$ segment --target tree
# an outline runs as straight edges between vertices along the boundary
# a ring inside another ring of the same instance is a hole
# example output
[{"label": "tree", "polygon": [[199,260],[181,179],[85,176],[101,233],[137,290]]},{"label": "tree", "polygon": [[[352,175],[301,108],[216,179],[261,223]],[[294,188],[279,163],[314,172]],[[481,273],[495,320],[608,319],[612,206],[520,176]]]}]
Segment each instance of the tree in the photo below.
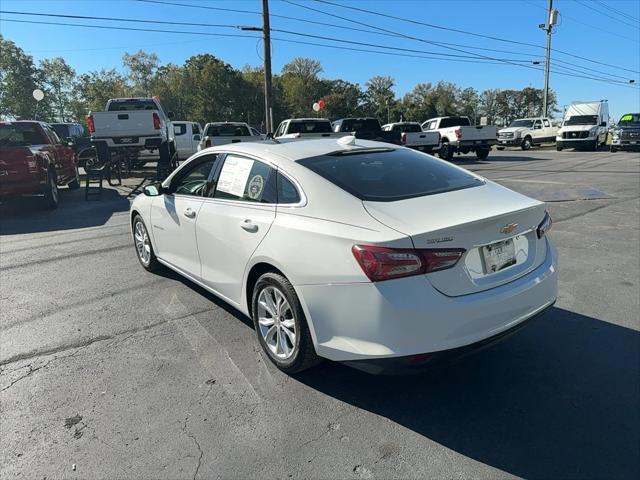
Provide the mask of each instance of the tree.
[{"label": "tree", "polygon": [[366,82],[366,90],[364,94],[365,102],[365,109],[367,114],[374,116],[379,119],[389,120],[391,109],[396,107],[395,94],[392,89],[395,84],[393,77],[387,76],[374,76]]},{"label": "tree", "polygon": [[435,104],[435,94],[434,89],[431,83],[420,83],[415,86],[413,90],[409,92],[403,97],[402,102],[403,116],[406,121],[416,121],[421,123],[430,118],[437,116],[437,110]]},{"label": "tree", "polygon": [[477,117],[479,112],[479,96],[477,91],[473,87],[469,87],[461,91],[458,91],[456,106],[456,114],[466,116],[472,120],[472,125],[479,121]]},{"label": "tree", "polygon": [[290,115],[295,117],[315,115],[312,109],[312,104],[325,94],[325,85],[317,76],[323,71],[320,62],[309,58],[297,57],[289,63],[284,66],[280,78],[285,103]]},{"label": "tree", "polygon": [[322,90],[328,92],[321,97],[325,102],[325,115],[330,118],[335,119],[362,114],[363,93],[359,85],[342,80],[325,80]]},{"label": "tree", "polygon": [[72,108],[73,94],[73,82],[76,74],[75,70],[68,65],[63,58],[59,57],[50,60],[46,58],[40,62],[39,74],[42,80],[45,92],[45,100],[50,106],[57,120],[61,122],[65,122],[71,120],[73,116]]},{"label": "tree", "polygon": [[315,79],[323,70],[319,61],[313,59],[302,57],[295,57],[292,61],[285,65],[283,67],[281,74],[284,75],[290,74],[307,79]]},{"label": "tree", "polygon": [[25,54],[23,50],[16,46],[14,42],[4,39],[0,34],[0,118],[34,118],[36,102],[32,95],[33,90],[37,88],[36,77],[37,72],[31,56]]},{"label": "tree", "polygon": [[107,101],[111,98],[119,98],[127,96],[129,92],[125,77],[119,73],[115,69],[107,70],[103,69],[99,71],[91,71],[85,74],[80,75],[76,81],[74,87],[74,99],[71,106],[74,118],[77,119],[83,118],[89,111],[98,111],[103,110]]},{"label": "tree", "polygon": [[155,73],[158,68],[159,62],[158,56],[154,53],[149,54],[140,49],[139,51],[133,54],[125,53],[123,56],[123,63],[128,70],[128,76],[132,83],[134,94],[149,96],[151,83]]},{"label": "tree", "polygon": [[479,97],[480,111],[482,116],[486,116],[489,124],[495,123],[498,112],[497,97],[499,93],[499,89],[489,89],[482,92]]}]

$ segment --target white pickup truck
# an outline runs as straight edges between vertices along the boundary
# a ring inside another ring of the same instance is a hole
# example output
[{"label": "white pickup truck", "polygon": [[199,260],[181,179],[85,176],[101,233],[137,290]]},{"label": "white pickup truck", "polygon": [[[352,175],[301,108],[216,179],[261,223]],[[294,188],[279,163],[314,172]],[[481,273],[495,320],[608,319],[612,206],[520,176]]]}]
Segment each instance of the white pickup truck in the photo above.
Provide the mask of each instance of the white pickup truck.
[{"label": "white pickup truck", "polygon": [[438,153],[441,159],[451,160],[454,153],[465,154],[474,151],[478,159],[487,159],[492,146],[497,143],[497,126],[472,126],[469,118],[465,116],[450,116],[448,117],[439,117],[427,120],[422,125],[423,130],[428,131],[437,131],[440,135],[441,144]]},{"label": "white pickup truck", "polygon": [[247,123],[241,122],[212,122],[206,124],[204,128],[204,133],[198,146],[198,151],[208,147],[224,145],[232,143],[251,142],[255,142],[263,140],[264,136],[251,127]]},{"label": "white pickup truck", "polygon": [[341,137],[351,135],[351,133],[333,132],[331,122],[325,118],[295,118],[282,121],[274,133],[274,138],[279,139],[304,139],[313,138],[336,137]]},{"label": "white pickup truck", "polygon": [[108,100],[104,112],[90,112],[87,118],[88,129],[91,136],[91,141],[97,152],[99,158],[108,158],[112,152],[125,153],[131,157],[136,157],[143,150],[158,150],[160,157],[160,161],[169,164],[176,151],[174,129],[170,119],[172,113],[165,113],[157,97],[149,98],[117,98]]},{"label": "white pickup truck", "polygon": [[558,128],[553,126],[551,120],[546,117],[533,117],[513,120],[508,127],[498,131],[498,144],[497,148],[501,150],[508,146],[519,146],[523,150],[528,150],[533,146],[539,145],[543,143],[555,142],[556,135]]},{"label": "white pickup truck", "polygon": [[400,132],[401,136],[401,144],[407,147],[430,153],[439,148],[440,142],[440,133],[435,131],[425,132],[418,122],[398,122],[387,124],[382,126],[382,131],[389,131]]}]

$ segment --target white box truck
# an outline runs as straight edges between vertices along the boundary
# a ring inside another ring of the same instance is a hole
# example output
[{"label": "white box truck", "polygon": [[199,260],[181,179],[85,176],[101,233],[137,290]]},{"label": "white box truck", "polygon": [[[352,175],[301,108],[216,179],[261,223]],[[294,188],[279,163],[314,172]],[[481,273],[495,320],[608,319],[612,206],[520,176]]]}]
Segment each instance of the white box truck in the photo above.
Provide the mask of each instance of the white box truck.
[{"label": "white box truck", "polygon": [[575,148],[595,150],[600,146],[606,143],[610,123],[608,103],[605,99],[601,101],[583,102],[575,102],[570,105],[566,111],[561,127],[558,131],[556,137],[556,146],[558,151],[562,151],[565,148]]}]

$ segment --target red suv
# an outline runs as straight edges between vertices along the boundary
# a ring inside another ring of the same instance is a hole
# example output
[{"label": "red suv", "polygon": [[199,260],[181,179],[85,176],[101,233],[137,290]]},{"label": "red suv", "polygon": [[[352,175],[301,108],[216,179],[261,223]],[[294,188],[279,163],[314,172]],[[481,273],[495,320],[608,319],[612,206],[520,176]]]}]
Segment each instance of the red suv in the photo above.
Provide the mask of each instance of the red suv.
[{"label": "red suv", "polygon": [[62,141],[49,124],[35,121],[0,122],[0,199],[29,195],[43,195],[46,208],[56,208],[59,200],[58,187],[66,184],[71,189],[79,188],[77,157],[72,146]]}]

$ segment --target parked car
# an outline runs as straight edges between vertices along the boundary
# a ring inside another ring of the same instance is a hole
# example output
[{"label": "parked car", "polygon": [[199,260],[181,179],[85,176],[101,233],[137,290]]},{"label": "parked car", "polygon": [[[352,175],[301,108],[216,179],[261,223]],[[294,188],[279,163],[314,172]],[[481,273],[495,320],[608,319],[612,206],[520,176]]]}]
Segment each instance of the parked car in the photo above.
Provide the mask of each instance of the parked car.
[{"label": "parked car", "polygon": [[543,204],[448,163],[412,149],[356,139],[352,136],[294,142],[235,143],[202,151],[183,164],[162,183],[149,184],[133,202],[130,213],[134,247],[142,267],[152,271],[164,265],[189,278],[253,319],[258,339],[268,358],[281,369],[292,374],[313,365],[322,357],[371,371],[421,365],[494,341],[522,326],[555,302],[557,294],[556,252],[547,235],[552,222]]},{"label": "parked car", "polygon": [[616,127],[612,129],[611,134],[612,138],[611,142],[610,151],[615,152],[619,150],[640,150],[640,113],[629,113],[622,116]]},{"label": "parked car", "polygon": [[440,136],[438,132],[423,132],[421,125],[417,122],[399,122],[387,124],[382,126],[382,131],[390,131],[399,132],[401,136],[400,141],[403,146],[430,153],[439,148],[440,140]]},{"label": "parked car", "polygon": [[51,127],[55,130],[59,137],[64,141],[71,142],[76,153],[79,167],[85,167],[85,163],[88,159],[95,158],[96,154],[91,144],[91,138],[86,132],[84,127],[78,123],[50,123]]},{"label": "parked car", "polygon": [[546,117],[535,117],[533,118],[526,118],[513,120],[507,128],[500,129],[498,132],[498,149],[503,149],[507,146],[519,146],[523,150],[529,150],[532,146],[536,146],[544,143],[555,142],[557,132],[558,128],[553,126],[550,119]]},{"label": "parked car", "polygon": [[261,134],[244,122],[212,122],[205,125],[203,136],[198,146],[198,151],[213,146],[225,145],[231,143],[252,142],[261,141],[263,138]]},{"label": "parked car", "polygon": [[104,112],[91,112],[87,118],[87,123],[92,143],[95,147],[99,157],[105,158],[112,153],[125,153],[130,157],[136,158],[142,150],[159,151],[160,161],[168,164],[176,152],[175,133],[170,119],[172,112],[165,113],[158,98],[135,97],[137,98],[118,98],[108,100]]},{"label": "parked car", "polygon": [[557,131],[556,144],[557,151],[561,151],[565,148],[576,148],[592,150],[597,150],[598,147],[606,143],[609,127],[609,110],[607,101],[597,101],[593,102],[574,102],[568,108],[565,114],[561,128]]},{"label": "parked car", "polygon": [[177,161],[181,160],[185,160],[198,151],[198,146],[202,138],[202,128],[199,123],[184,121],[172,121],[175,136]]},{"label": "parked car", "polygon": [[396,130],[383,130],[381,125],[378,119],[369,117],[362,118],[346,118],[337,120],[332,123],[333,131],[348,134],[353,134],[357,138],[385,142],[399,145],[401,142],[401,132]]},{"label": "parked car", "polygon": [[325,118],[295,118],[282,121],[279,125],[274,134],[274,138],[281,139],[304,139],[328,137],[339,137],[349,135],[347,134],[334,133],[332,129],[331,122]]},{"label": "parked car", "polygon": [[497,127],[493,126],[482,126],[480,125],[472,126],[469,118],[465,116],[450,116],[448,117],[439,117],[427,120],[422,125],[423,130],[428,131],[436,131],[440,134],[441,144],[438,153],[441,159],[449,161],[453,158],[454,153],[465,154],[474,151],[478,159],[487,159],[492,146],[497,143]]},{"label": "parked car", "polygon": [[43,197],[43,205],[48,208],[57,208],[59,200],[58,187],[66,184],[71,189],[80,188],[76,155],[71,142],[64,142],[49,124],[36,121],[17,121],[15,122],[0,122],[0,200],[14,197],[39,195]]}]

